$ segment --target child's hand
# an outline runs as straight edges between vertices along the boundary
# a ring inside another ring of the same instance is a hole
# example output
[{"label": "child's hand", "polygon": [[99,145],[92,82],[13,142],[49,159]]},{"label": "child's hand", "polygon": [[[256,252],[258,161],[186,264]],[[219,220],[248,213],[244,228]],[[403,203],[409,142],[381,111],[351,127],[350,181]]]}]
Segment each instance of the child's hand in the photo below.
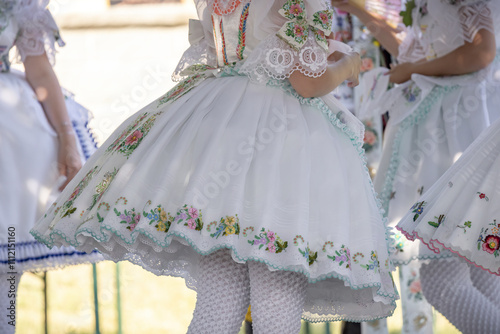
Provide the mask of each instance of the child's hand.
[{"label": "child's hand", "polygon": [[328,57],[328,61],[336,61],[334,62],[344,61],[350,70],[350,74],[347,78],[348,83],[348,87],[356,87],[359,83],[359,77],[361,66],[361,60],[360,56],[357,52],[351,51],[347,53],[337,51],[333,53]]},{"label": "child's hand", "polygon": [[391,69],[384,75],[389,75],[390,77],[389,81],[392,83],[396,83],[398,84],[406,82],[410,80],[413,73],[415,73],[414,67],[414,63],[401,63],[403,64],[395,65],[391,65]]},{"label": "child's hand", "polygon": [[59,137],[58,164],[58,171],[60,176],[66,176],[66,180],[59,190],[62,191],[65,187],[78,172],[82,166],[80,156],[76,146],[76,141],[73,134],[68,133]]}]

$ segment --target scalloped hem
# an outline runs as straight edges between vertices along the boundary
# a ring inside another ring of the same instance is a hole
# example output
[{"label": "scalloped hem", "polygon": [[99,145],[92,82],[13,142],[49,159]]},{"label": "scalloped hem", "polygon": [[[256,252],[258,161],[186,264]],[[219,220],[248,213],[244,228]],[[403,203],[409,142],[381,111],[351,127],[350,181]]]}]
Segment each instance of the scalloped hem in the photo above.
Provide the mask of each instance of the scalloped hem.
[{"label": "scalloped hem", "polygon": [[[279,265],[268,260],[257,257],[243,256],[232,245],[222,244],[204,251],[197,247],[194,241],[185,235],[174,231],[167,233],[165,242],[158,242],[147,232],[137,228],[134,232],[135,236],[134,240],[127,240],[113,227],[101,224],[100,231],[108,231],[113,234],[105,238],[99,238],[94,231],[85,228],[75,232],[73,241],[60,231],[54,230],[46,238],[33,229],[30,233],[39,241],[49,248],[65,243],[78,249],[84,244],[86,248],[97,247],[103,254],[104,258],[117,262],[127,260],[157,275],[179,277],[183,278],[188,288],[196,291],[196,285],[195,280],[187,269],[180,271],[175,268],[164,268],[160,270],[145,263],[136,248],[126,247],[122,244],[130,246],[143,244],[149,247],[157,253],[165,250],[175,241],[194,250],[198,255],[205,256],[224,248],[230,250],[234,262],[245,263],[249,261],[254,261],[266,264],[271,271],[280,270],[300,273],[307,277],[310,285],[329,279],[335,279],[343,281],[345,287],[355,290],[359,290],[368,288],[373,289],[373,303],[381,303],[390,307],[388,312],[377,317],[364,317],[354,318],[339,316],[321,316],[322,321],[313,316],[304,316],[303,319],[312,322],[320,322],[341,320],[356,321],[367,321],[385,318],[392,315],[396,306],[395,301],[400,296],[382,291],[382,282],[377,282],[362,284],[352,284],[349,278],[335,271],[312,278],[307,271],[301,268]],[[101,243],[113,241],[127,250],[121,255],[115,256]],[[156,250],[151,243],[145,243],[139,239],[142,234],[147,240],[162,248],[161,251]],[[88,239],[80,245],[76,240],[83,238]]]},{"label": "scalloped hem", "polygon": [[[439,249],[434,250],[430,248],[429,243],[435,243],[440,245],[444,249],[466,261],[471,264],[491,274],[495,275],[500,276],[500,269],[496,272],[494,272],[489,269],[484,267],[476,262],[471,260],[465,256],[460,253],[459,250],[456,250],[448,246],[436,239],[430,239],[428,244],[415,230],[413,233],[415,237],[427,246],[431,250],[437,254],[441,254],[443,256],[441,257],[430,258],[433,260],[438,260],[450,258],[453,258],[453,256],[446,256],[441,253]],[[405,235],[410,235],[406,231],[402,230],[400,226],[395,227]]]}]

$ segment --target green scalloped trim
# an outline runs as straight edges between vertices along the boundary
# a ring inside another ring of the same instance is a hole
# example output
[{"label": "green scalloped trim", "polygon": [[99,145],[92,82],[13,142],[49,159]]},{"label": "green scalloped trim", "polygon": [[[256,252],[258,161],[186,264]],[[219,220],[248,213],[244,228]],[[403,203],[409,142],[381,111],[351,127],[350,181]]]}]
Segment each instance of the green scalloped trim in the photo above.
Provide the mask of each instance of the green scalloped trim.
[{"label": "green scalloped trim", "polygon": [[[130,234],[136,237],[127,240],[117,229],[101,223],[100,228],[101,231],[105,230],[111,232],[118,237],[128,245],[135,244],[138,235],[142,234],[163,248],[169,247],[174,236],[183,240],[199,254],[205,256],[221,249],[227,249],[231,250],[233,257],[242,262],[255,261],[266,265],[276,270],[295,272],[300,273],[308,278],[309,283],[313,284],[326,279],[333,278],[344,281],[352,290],[359,290],[367,288],[377,288],[376,294],[383,297],[392,299],[390,305],[396,307],[395,300],[399,298],[399,294],[391,294],[386,293],[379,291],[382,287],[380,283],[373,283],[358,285],[352,285],[348,277],[334,272],[311,279],[309,272],[302,269],[291,268],[278,265],[257,257],[241,257],[233,245],[227,244],[221,244],[206,251],[201,250],[186,234],[173,231],[167,233],[163,241],[158,240],[150,233],[141,228],[137,228]],[[38,231],[32,230],[30,232],[36,240],[51,248],[55,246],[55,240],[54,235],[57,235],[69,245],[77,248],[81,246],[76,240],[76,236],[81,234],[88,233],[94,239],[99,242],[108,242],[111,238],[110,236],[102,238],[96,234],[93,229],[83,228],[76,231],[73,241],[64,233],[58,230],[53,230],[47,238],[44,238]],[[384,318],[393,314],[394,308],[389,315],[378,318],[368,318],[365,320],[374,320]],[[366,321],[357,319],[357,321]]]}]

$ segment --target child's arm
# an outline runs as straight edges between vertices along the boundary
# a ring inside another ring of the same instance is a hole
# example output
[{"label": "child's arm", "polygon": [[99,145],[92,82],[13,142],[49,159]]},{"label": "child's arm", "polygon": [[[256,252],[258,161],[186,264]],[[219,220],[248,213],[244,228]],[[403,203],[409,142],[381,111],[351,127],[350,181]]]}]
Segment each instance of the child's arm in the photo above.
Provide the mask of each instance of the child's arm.
[{"label": "child's arm", "polygon": [[368,12],[368,11],[349,0],[332,0],[332,5],[339,9],[355,15],[370,31],[376,40],[378,40],[381,44],[392,56],[397,57],[399,50],[399,46],[401,42],[396,36],[398,31],[388,24],[385,19],[382,18],[376,14]]},{"label": "child's arm", "polygon": [[302,96],[307,98],[324,96],[332,91],[347,79],[349,82],[349,86],[353,87],[358,85],[358,77],[361,63],[359,54],[352,52],[347,54],[336,52],[329,57],[328,65],[324,74],[316,78],[309,77],[297,71],[291,74],[289,80],[294,89]]},{"label": "child's arm", "polygon": [[24,62],[26,77],[27,80],[35,92],[41,104],[50,123],[58,135],[59,144],[58,159],[58,168],[59,174],[67,177],[66,183],[60,187],[61,191],[66,185],[76,174],[81,167],[81,160],[76,145],[76,141],[70,119],[67,113],[66,107],[60,85],[49,61],[45,53],[38,56],[27,56]]},{"label": "child's arm", "polygon": [[410,80],[413,73],[429,76],[445,76],[469,74],[480,70],[488,66],[494,60],[496,53],[496,49],[495,34],[485,29],[481,29],[475,36],[471,43],[467,43],[444,56],[432,60],[415,63],[404,63],[393,67],[386,75],[390,75],[390,81],[396,83],[401,83]]}]

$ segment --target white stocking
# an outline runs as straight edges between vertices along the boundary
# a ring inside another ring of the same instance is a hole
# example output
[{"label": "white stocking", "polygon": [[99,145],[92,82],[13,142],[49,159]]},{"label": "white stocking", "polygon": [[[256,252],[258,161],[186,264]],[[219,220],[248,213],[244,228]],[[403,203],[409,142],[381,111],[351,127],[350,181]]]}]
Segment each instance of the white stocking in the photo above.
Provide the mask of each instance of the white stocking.
[{"label": "white stocking", "polygon": [[423,264],[420,271],[422,287],[422,290],[428,302],[432,305],[441,313],[459,330],[465,334],[492,334],[497,333],[500,326],[500,310],[475,287],[472,282],[470,269],[467,264],[457,259],[453,261],[432,261],[428,264]]},{"label": "white stocking", "polygon": [[471,264],[469,264],[470,270],[471,279],[474,286],[487,298],[495,305],[500,306],[500,276],[494,275]]},{"label": "white stocking", "polygon": [[0,310],[1,308],[0,317],[0,333],[5,334],[15,334],[15,323],[17,318],[16,309],[16,299],[18,292],[18,287],[21,276],[21,274],[12,275],[10,274],[0,274]]},{"label": "white stocking", "polygon": [[293,272],[281,271],[270,271],[266,265],[256,262],[248,262],[248,268],[250,277],[253,332],[255,334],[299,334],[301,326],[301,317],[304,305],[308,280],[303,274]]},{"label": "white stocking", "polygon": [[192,321],[189,326],[188,334],[235,334],[239,332],[250,302],[250,294],[248,274],[248,270],[246,264],[239,264],[232,260],[231,256],[228,250],[224,249],[203,257],[200,263],[200,280],[197,286],[197,300]]}]

